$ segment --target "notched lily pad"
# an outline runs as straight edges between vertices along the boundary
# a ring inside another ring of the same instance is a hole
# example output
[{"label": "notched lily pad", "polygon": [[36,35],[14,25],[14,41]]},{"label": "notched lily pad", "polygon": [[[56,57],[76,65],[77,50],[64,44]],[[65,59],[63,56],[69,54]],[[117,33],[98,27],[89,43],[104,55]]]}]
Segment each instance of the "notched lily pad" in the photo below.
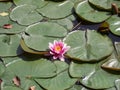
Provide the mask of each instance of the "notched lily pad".
[{"label": "notched lily pad", "polygon": [[68,36],[64,38],[64,42],[68,44],[71,48],[70,49],[67,53],[68,56],[72,58],[77,60],[88,61],[98,61],[110,55],[111,55],[112,52],[114,48],[113,49],[113,45],[110,39],[106,36],[105,35],[103,36],[95,31],[96,30],[88,30],[86,31],[75,31],[67,35]]},{"label": "notched lily pad", "polygon": [[71,14],[72,13],[72,9],[74,4],[72,2],[68,1],[63,1],[65,2],[58,2],[60,3],[53,2],[49,2],[48,4],[41,8],[37,10],[39,13],[46,17],[54,19],[63,18]]},{"label": "notched lily pad", "polygon": [[48,48],[49,42],[53,42],[55,40],[61,39],[67,35],[67,30],[63,27],[62,26],[55,23],[47,22],[41,22],[36,24],[35,24],[28,27],[26,30],[27,35],[24,35],[23,38],[26,45],[27,46],[32,49],[38,51],[46,51]]},{"label": "notched lily pad", "polygon": [[101,11],[94,7],[94,8],[90,6],[89,2],[87,1],[89,0],[84,0],[86,1],[81,2],[77,4],[76,3],[75,9],[76,13],[82,18],[87,21],[91,22],[96,23],[102,22],[109,18],[111,16],[109,12]]},{"label": "notched lily pad", "polygon": [[36,10],[36,6],[24,4],[25,5],[21,5],[14,8],[10,14],[10,18],[13,20],[18,22],[19,24],[24,25],[29,25],[40,21],[44,18],[39,14],[38,13]]},{"label": "notched lily pad", "polygon": [[15,56],[19,55],[23,53],[23,51],[20,46],[20,44],[19,46],[21,37],[20,35],[0,35],[0,55],[1,57],[10,56]]}]

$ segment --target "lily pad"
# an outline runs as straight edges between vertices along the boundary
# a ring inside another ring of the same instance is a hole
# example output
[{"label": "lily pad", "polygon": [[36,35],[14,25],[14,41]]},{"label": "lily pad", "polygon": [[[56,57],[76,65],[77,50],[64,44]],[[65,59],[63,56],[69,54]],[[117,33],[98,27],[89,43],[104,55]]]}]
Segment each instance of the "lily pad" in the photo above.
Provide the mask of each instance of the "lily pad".
[{"label": "lily pad", "polygon": [[34,80],[25,78],[20,78],[21,85],[19,86],[24,90],[32,90],[29,88],[34,88],[36,90],[43,90]]},{"label": "lily pad", "polygon": [[14,5],[18,5],[17,6],[25,4],[37,6],[37,8],[40,8],[47,4],[47,3],[49,3],[44,0],[14,0],[12,1],[16,4]]},{"label": "lily pad", "polygon": [[88,0],[84,0],[86,1],[81,2],[77,4],[76,3],[75,10],[78,15],[79,16],[83,19],[87,21],[95,23],[99,23],[104,21],[110,17],[111,16],[109,12],[101,11],[94,7],[95,8],[91,7],[91,6],[88,2]]},{"label": "lily pad", "polygon": [[[12,34],[19,33],[24,31],[26,26],[21,25],[16,23],[16,22],[9,20],[11,19],[7,16],[4,17],[0,16],[0,33],[5,34]],[[7,25],[11,27],[9,28],[5,27],[5,25]]]},{"label": "lily pad", "polygon": [[39,14],[38,13],[35,9],[36,9],[36,6],[30,5],[29,5],[23,4],[25,5],[21,5],[14,8],[10,14],[10,18],[14,21],[17,21],[19,24],[24,25],[29,25],[40,21],[44,18]]},{"label": "lily pad", "polygon": [[55,23],[47,22],[42,22],[29,26],[26,30],[26,32],[28,35],[23,36],[26,46],[27,46],[32,49],[38,51],[46,51],[48,48],[49,42],[53,42],[54,40],[61,39],[67,35],[67,30],[63,27],[62,26]]},{"label": "lily pad", "polygon": [[72,2],[68,1],[63,1],[65,2],[57,2],[59,3],[53,2],[49,2],[48,4],[41,8],[37,10],[39,13],[46,17],[54,19],[63,18],[71,14],[72,13],[72,9],[74,4]]},{"label": "lily pad", "polygon": [[64,38],[64,42],[68,44],[71,48],[70,49],[67,53],[68,56],[77,60],[88,61],[97,61],[101,60],[101,59],[106,57],[110,55],[111,55],[112,52],[114,48],[113,49],[113,45],[111,41],[107,36],[103,36],[95,31],[96,30],[89,30],[85,31],[76,31],[72,32],[69,34]]},{"label": "lily pad", "polygon": [[[20,58],[19,58],[15,61],[11,62],[6,65],[8,70],[12,72],[17,76],[19,77],[32,78],[45,78],[52,77],[56,75],[56,67],[52,62],[47,60],[48,59],[39,58],[41,59],[34,59],[35,58],[33,57],[32,56],[29,60],[29,58],[24,58],[24,60]],[[33,60],[30,60],[32,58],[34,58],[33,59]]]},{"label": "lily pad", "polygon": [[5,67],[3,63],[0,61],[0,78],[2,76],[5,71]]},{"label": "lily pad", "polygon": [[66,28],[68,31],[72,31],[73,25],[72,21],[66,18],[62,19],[54,20],[51,20],[51,22],[57,23],[62,26]]},{"label": "lily pad", "polygon": [[109,28],[112,33],[116,35],[120,36],[120,17],[116,16],[118,15],[114,15],[106,21],[109,25]]},{"label": "lily pad", "polygon": [[116,73],[112,73],[102,70],[99,65],[102,65],[99,63],[82,63],[72,62],[70,66],[70,70],[68,71],[70,71],[70,75],[73,77],[78,77],[80,78],[80,82],[85,86],[89,88],[97,90],[95,89],[107,89],[115,86],[114,84],[115,80],[117,80],[120,76],[120,75]]},{"label": "lily pad", "polygon": [[20,43],[21,36],[19,35],[0,35],[0,55],[1,57],[10,56],[15,56],[19,55],[23,53],[23,51],[19,45]]},{"label": "lily pad", "polygon": [[12,3],[10,2],[4,3],[6,2],[0,2],[0,13],[4,12],[9,11],[9,10],[12,5]]},{"label": "lily pad", "polygon": [[106,10],[110,10],[111,8],[111,4],[116,4],[116,7],[117,5],[119,9],[120,7],[120,1],[118,0],[101,0],[103,1],[99,0],[89,0],[89,2],[99,8],[105,9]]},{"label": "lily pad", "polygon": [[119,42],[115,42],[115,46],[114,44],[115,48],[115,50],[111,56],[109,59],[108,57],[108,59],[102,66],[103,68],[108,69],[112,71],[112,70],[115,71],[120,71],[120,43]]},{"label": "lily pad", "polygon": [[13,86],[5,86],[5,88],[4,86],[2,90],[23,90],[21,88]]},{"label": "lily pad", "polygon": [[[59,72],[56,76],[52,78],[44,79],[35,79],[42,87],[48,90],[64,90],[71,87],[73,85],[74,85],[77,79],[72,78],[69,76],[68,69],[67,68],[69,67],[64,68],[63,66],[62,68],[63,64],[66,65],[65,61],[64,63],[60,63],[62,64],[59,63],[58,63],[56,64],[57,68],[57,72],[58,72]],[[60,72],[59,71],[61,71],[62,69],[62,72]],[[58,64],[60,65],[58,67]]]}]

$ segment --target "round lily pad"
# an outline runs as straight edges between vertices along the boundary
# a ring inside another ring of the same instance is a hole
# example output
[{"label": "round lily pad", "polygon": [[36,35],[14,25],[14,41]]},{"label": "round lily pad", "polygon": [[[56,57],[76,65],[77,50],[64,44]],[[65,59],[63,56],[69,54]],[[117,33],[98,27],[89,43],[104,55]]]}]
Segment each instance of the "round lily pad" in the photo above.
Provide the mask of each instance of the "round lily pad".
[{"label": "round lily pad", "polygon": [[98,61],[105,57],[110,55],[112,52],[114,48],[113,49],[113,45],[111,41],[107,36],[103,36],[95,31],[96,30],[88,30],[84,31],[75,31],[69,34],[68,34],[66,38],[64,38],[64,42],[68,44],[71,48],[70,49],[67,53],[68,56],[75,59],[85,61]]},{"label": "round lily pad", "polygon": [[26,30],[26,32],[28,35],[23,36],[26,46],[27,46],[32,49],[34,50],[41,51],[46,51],[48,48],[49,44],[47,43],[52,42],[55,40],[61,39],[67,35],[67,30],[63,27],[62,26],[55,23],[47,22],[42,22],[29,26]]},{"label": "round lily pad", "polygon": [[72,2],[68,1],[63,1],[65,2],[57,2],[59,3],[53,2],[49,2],[48,4],[41,8],[37,10],[39,13],[46,17],[54,19],[63,18],[71,14],[72,13],[72,9],[74,4]]},{"label": "round lily pad", "polygon": [[6,56],[15,56],[19,55],[23,53],[23,51],[19,45],[20,43],[20,39],[21,39],[20,35],[2,35],[1,33],[0,38],[0,55],[1,57]]},{"label": "round lily pad", "polygon": [[[1,15],[0,17],[0,33],[4,34],[2,33],[7,34],[12,34],[19,33],[24,31],[26,26],[21,25],[13,21],[12,22],[8,16],[2,17]],[[8,24],[8,29],[7,27]],[[9,27],[10,27],[10,28],[9,29]]]},{"label": "round lily pad", "polygon": [[83,19],[90,22],[97,23],[102,22],[109,18],[111,15],[110,16],[109,12],[101,11],[94,7],[95,8],[91,7],[91,6],[88,2],[88,0],[84,0],[86,1],[81,2],[77,4],[76,3],[75,10],[75,11],[78,15],[79,16]]},{"label": "round lily pad", "polygon": [[118,15],[114,15],[112,16],[106,21],[109,25],[109,28],[112,33],[116,35],[120,36],[120,17],[116,16]]},{"label": "round lily pad", "polygon": [[35,9],[38,8],[36,6],[24,4],[25,5],[21,5],[14,8],[10,14],[10,18],[14,21],[17,21],[19,24],[24,25],[29,25],[40,21],[44,18],[39,14],[38,13]]},{"label": "round lily pad", "polygon": [[116,4],[117,7],[120,8],[120,1],[118,0],[89,0],[89,2],[99,8],[105,9],[106,10],[111,9],[111,4]]}]

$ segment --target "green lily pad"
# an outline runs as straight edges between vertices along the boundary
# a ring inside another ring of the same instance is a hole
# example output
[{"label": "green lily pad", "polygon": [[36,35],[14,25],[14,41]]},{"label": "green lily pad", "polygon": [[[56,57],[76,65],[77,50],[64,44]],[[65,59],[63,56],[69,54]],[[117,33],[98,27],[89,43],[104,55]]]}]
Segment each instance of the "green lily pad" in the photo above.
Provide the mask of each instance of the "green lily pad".
[{"label": "green lily pad", "polygon": [[13,86],[5,86],[5,88],[4,86],[2,90],[23,90],[21,88]]},{"label": "green lily pad", "polygon": [[23,51],[19,45],[20,43],[20,39],[21,39],[20,35],[2,35],[1,33],[0,38],[0,55],[1,57],[10,56],[15,56],[19,55],[23,53]]},{"label": "green lily pad", "polygon": [[77,60],[88,61],[98,61],[105,57],[109,56],[109,54],[110,56],[114,48],[113,49],[113,45],[111,41],[107,36],[103,36],[95,31],[96,30],[88,30],[86,31],[76,31],[72,32],[69,34],[64,38],[64,42],[68,44],[71,48],[70,49],[67,53],[68,56]]},{"label": "green lily pad", "polygon": [[12,1],[16,4],[14,5],[18,5],[17,6],[25,4],[37,6],[37,8],[40,8],[47,4],[49,2],[47,2],[43,0],[14,0]]},{"label": "green lily pad", "polygon": [[9,11],[9,10],[12,5],[12,3],[10,2],[4,3],[6,2],[0,2],[0,14],[2,12]]},{"label": "green lily pad", "polygon": [[[101,69],[101,66],[100,68],[99,63],[82,63],[72,62],[70,66],[70,70],[69,71],[71,76],[74,77],[78,77],[80,78],[80,82],[85,86],[89,88],[97,90],[95,89],[105,89],[110,88],[115,86],[114,84],[115,80],[117,80],[120,76],[117,72],[113,74],[114,73],[107,72]],[[101,61],[100,63],[102,63]]]},{"label": "green lily pad", "polygon": [[72,2],[68,1],[63,1],[65,2],[57,2],[59,3],[53,2],[49,2],[48,4],[41,8],[37,10],[39,13],[46,17],[54,19],[63,18],[71,14],[72,13],[72,9],[74,4]]},{"label": "green lily pad", "polygon": [[111,9],[111,4],[116,4],[116,7],[117,5],[119,9],[120,7],[120,1],[118,0],[89,0],[89,2],[99,8],[101,8],[107,10]]},{"label": "green lily pad", "polygon": [[23,60],[20,58],[18,58],[18,60],[11,62],[6,65],[8,70],[12,72],[17,76],[20,77],[33,78],[38,77],[36,78],[40,77],[43,78],[52,77],[56,75],[56,66],[51,62],[47,60],[42,58],[40,59],[34,59],[34,61],[32,60],[31,62],[30,59],[33,58],[35,57],[31,57],[29,60],[29,58],[24,58],[24,60]]},{"label": "green lily pad", "polygon": [[5,71],[5,67],[3,63],[0,61],[0,78],[2,76]]},{"label": "green lily pad", "polygon": [[47,22],[42,22],[29,26],[26,30],[26,32],[28,35],[23,36],[26,46],[27,46],[32,49],[38,51],[46,51],[48,48],[49,42],[53,42],[55,40],[61,39],[67,35],[67,30],[63,27],[62,26],[55,23]]},{"label": "green lily pad", "polygon": [[[10,20],[8,16],[2,17],[0,15],[0,33],[5,34],[12,34],[19,33],[24,31],[26,26],[21,25],[16,23],[16,22]],[[4,28],[4,25],[11,25],[11,28]]]},{"label": "green lily pad", "polygon": [[109,25],[109,28],[112,33],[116,35],[120,36],[120,17],[116,16],[118,15],[114,15],[106,21]]},{"label": "green lily pad", "polygon": [[109,12],[101,11],[94,7],[94,8],[90,6],[90,3],[89,5],[88,0],[84,0],[86,1],[81,2],[77,4],[76,3],[75,9],[76,13],[83,19],[90,22],[97,23],[102,22],[109,18],[111,15],[110,16]]},{"label": "green lily pad", "polygon": [[[55,63],[57,67],[57,71],[58,73],[59,72],[56,76],[52,78],[44,79],[35,79],[36,81],[37,82],[44,88],[48,90],[64,90],[71,87],[73,85],[74,85],[77,79],[72,78],[69,76],[68,69],[67,68],[69,67],[64,68],[63,66],[62,68],[63,64],[66,65],[65,61],[64,63],[56,63],[58,64]],[[62,72],[60,72],[59,71],[61,71],[62,69]]]},{"label": "green lily pad", "polygon": [[35,9],[36,9],[36,6],[28,5],[24,4],[26,5],[21,5],[14,8],[10,14],[10,18],[14,21],[17,21],[19,24],[24,25],[29,25],[40,21],[44,18],[39,14],[38,13]]},{"label": "green lily pad", "polygon": [[115,83],[117,90],[119,90],[120,88],[120,79],[117,79],[115,82]]},{"label": "green lily pad", "polygon": [[51,20],[51,22],[57,23],[62,26],[66,28],[67,30],[71,31],[73,27],[73,25],[72,21],[66,18],[62,19],[54,20]]},{"label": "green lily pad", "polygon": [[24,78],[20,78],[21,85],[19,86],[24,90],[30,90],[30,88],[34,87],[35,89],[36,90],[43,90],[35,81],[30,79]]},{"label": "green lily pad", "polygon": [[115,50],[111,56],[109,59],[108,57],[108,59],[102,66],[103,68],[115,71],[120,71],[120,43],[119,42],[115,42],[114,47],[115,45]]}]

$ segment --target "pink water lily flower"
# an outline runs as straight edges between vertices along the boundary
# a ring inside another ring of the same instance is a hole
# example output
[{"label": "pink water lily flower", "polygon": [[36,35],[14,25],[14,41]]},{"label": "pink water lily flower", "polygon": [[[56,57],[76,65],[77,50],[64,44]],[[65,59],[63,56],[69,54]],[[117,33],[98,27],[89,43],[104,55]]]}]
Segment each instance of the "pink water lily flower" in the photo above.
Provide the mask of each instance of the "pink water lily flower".
[{"label": "pink water lily flower", "polygon": [[70,48],[71,47],[66,45],[68,44],[66,44],[60,40],[58,41],[54,40],[54,42],[53,43],[49,43],[50,55],[54,56],[53,57],[53,59],[61,59],[59,60],[64,61],[64,55]]}]

